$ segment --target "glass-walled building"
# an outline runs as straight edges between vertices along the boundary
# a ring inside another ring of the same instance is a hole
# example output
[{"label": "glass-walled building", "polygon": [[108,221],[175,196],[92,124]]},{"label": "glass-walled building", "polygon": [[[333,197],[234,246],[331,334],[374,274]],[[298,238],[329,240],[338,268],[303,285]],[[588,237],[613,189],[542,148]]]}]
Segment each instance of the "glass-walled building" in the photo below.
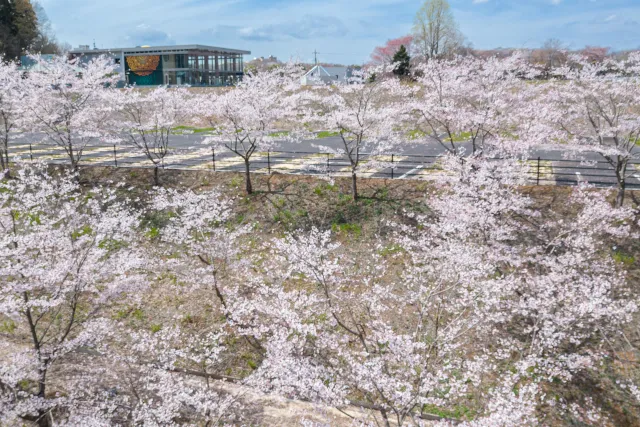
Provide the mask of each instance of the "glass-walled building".
[{"label": "glass-walled building", "polygon": [[84,61],[96,56],[106,54],[113,57],[115,62],[119,65],[123,83],[141,86],[164,85],[219,86],[230,86],[241,80],[244,73],[243,55],[249,55],[250,51],[239,50],[200,45],[184,45],[180,46],[150,47],[146,46],[131,48],[107,49],[77,49],[70,52],[71,57],[78,57]]}]

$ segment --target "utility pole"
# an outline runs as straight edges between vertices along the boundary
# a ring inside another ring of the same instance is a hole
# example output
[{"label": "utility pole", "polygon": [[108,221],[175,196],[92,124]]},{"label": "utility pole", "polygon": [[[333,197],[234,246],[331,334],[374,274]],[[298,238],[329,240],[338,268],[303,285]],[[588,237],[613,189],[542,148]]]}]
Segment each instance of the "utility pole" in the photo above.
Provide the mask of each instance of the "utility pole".
[{"label": "utility pole", "polygon": [[318,65],[317,54],[318,54],[317,50],[314,50],[313,55],[314,53],[314,61],[316,66]]}]

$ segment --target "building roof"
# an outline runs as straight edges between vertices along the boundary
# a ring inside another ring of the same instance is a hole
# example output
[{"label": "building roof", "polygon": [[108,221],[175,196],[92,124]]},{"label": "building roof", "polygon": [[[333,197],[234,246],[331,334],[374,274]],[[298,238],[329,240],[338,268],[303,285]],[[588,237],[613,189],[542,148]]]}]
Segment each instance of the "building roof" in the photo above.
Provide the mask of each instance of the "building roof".
[{"label": "building roof", "polygon": [[304,75],[306,76],[321,77],[323,76],[328,77],[338,76],[338,79],[343,79],[349,77],[351,69],[348,67],[327,67],[320,65],[316,65]]},{"label": "building roof", "polygon": [[341,78],[342,78],[346,77],[349,71],[349,67],[322,67],[329,75],[334,76],[332,75],[337,75]]},{"label": "building roof", "polygon": [[144,46],[121,48],[97,49],[88,49],[80,48],[71,50],[69,53],[74,54],[118,54],[123,53],[126,55],[131,54],[148,55],[157,54],[167,54],[176,53],[174,54],[187,53],[190,51],[197,51],[220,52],[247,55],[251,53],[250,51],[203,45],[191,44],[193,45],[152,46]]}]

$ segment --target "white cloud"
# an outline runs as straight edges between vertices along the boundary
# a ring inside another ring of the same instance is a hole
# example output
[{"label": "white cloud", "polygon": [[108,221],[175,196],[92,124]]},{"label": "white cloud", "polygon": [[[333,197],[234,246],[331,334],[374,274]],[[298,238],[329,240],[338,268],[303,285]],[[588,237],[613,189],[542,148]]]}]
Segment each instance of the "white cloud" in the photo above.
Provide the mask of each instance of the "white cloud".
[{"label": "white cloud", "polygon": [[617,17],[617,15],[613,14],[605,18],[605,22],[609,22],[615,20]]},{"label": "white cloud", "polygon": [[473,4],[477,4],[486,3],[490,0],[473,0]]}]

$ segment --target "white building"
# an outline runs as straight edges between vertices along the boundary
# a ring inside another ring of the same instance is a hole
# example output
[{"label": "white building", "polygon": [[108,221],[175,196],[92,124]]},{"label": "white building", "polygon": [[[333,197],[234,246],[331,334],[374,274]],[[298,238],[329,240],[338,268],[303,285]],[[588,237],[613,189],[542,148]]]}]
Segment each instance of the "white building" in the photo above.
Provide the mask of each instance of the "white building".
[{"label": "white building", "polygon": [[316,65],[301,78],[301,85],[321,85],[341,83],[347,83],[348,79],[352,77],[352,70],[348,67],[327,67],[319,65]]}]

